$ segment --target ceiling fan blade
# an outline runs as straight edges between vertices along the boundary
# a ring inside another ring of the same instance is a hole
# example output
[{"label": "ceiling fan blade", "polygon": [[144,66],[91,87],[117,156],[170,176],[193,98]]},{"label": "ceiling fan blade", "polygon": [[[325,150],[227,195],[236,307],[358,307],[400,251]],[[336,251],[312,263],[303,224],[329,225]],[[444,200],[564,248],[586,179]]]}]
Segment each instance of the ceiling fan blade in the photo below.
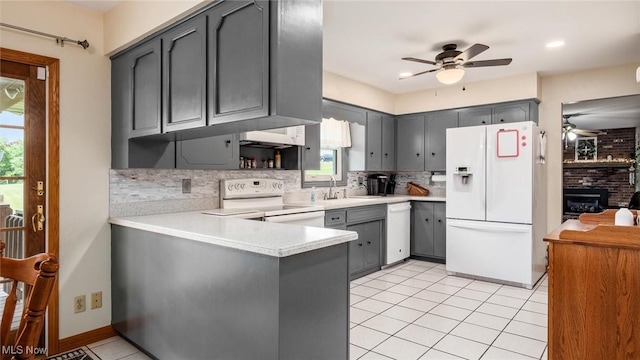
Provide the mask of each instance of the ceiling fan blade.
[{"label": "ceiling fan blade", "polygon": [[432,61],[426,60],[421,59],[412,57],[403,57],[402,60],[417,62],[422,63],[433,65],[436,65],[436,63]]},{"label": "ceiling fan blade", "polygon": [[434,72],[439,70],[441,69],[432,69],[430,70],[425,71],[417,73],[416,73],[410,76],[398,78],[401,80],[410,78],[427,73]]},{"label": "ceiling fan blade", "polygon": [[494,59],[490,60],[474,61],[463,63],[462,66],[466,68],[475,67],[500,66],[507,65],[508,65],[512,62],[512,58],[506,58],[502,59]]},{"label": "ceiling fan blade", "polygon": [[459,60],[463,62],[467,62],[468,60],[489,49],[489,46],[488,46],[481,44],[475,44],[457,56],[454,60],[457,61]]},{"label": "ceiling fan blade", "polygon": [[603,133],[605,132],[595,130],[591,131],[591,130],[577,129],[570,130],[573,132],[577,135],[588,137],[592,137],[605,134]]}]

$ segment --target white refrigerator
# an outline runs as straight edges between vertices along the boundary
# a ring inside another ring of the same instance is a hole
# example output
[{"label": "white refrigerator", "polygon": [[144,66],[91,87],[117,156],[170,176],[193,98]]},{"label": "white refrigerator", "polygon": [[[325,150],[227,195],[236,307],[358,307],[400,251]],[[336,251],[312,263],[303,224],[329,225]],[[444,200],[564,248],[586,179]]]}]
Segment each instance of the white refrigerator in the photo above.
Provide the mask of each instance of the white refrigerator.
[{"label": "white refrigerator", "polygon": [[540,143],[538,126],[533,122],[511,123],[446,129],[446,196],[447,200],[446,215],[446,269],[449,273],[530,288],[539,280],[546,270],[546,246],[542,239],[546,230],[546,200],[544,164],[540,164]]}]

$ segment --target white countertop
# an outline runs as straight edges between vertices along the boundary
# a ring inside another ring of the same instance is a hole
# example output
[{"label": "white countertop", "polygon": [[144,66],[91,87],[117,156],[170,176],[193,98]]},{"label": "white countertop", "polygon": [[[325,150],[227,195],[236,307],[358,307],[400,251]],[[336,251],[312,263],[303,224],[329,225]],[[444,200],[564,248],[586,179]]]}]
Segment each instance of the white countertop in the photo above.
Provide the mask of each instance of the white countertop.
[{"label": "white countertop", "polygon": [[[326,210],[331,210],[345,208],[371,205],[382,204],[396,203],[410,201],[446,202],[446,197],[425,196],[393,195],[381,197],[352,197],[344,199],[324,200],[317,200],[315,205],[320,205]],[[311,205],[311,202],[290,202],[291,204],[300,205]]]},{"label": "white countertop", "polygon": [[109,223],[126,227],[178,237],[275,257],[284,257],[343,243],[357,239],[357,233],[349,231],[309,227],[287,224],[283,224],[208,215],[203,214],[199,211],[173,213],[141,216],[108,218]]}]

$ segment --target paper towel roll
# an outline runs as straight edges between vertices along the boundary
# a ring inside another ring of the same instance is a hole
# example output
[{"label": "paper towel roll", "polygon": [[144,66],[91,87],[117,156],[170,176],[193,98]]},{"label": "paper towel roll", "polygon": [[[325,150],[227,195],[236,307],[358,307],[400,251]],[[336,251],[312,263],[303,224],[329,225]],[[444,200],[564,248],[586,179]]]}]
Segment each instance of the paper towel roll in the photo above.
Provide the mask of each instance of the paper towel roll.
[{"label": "paper towel roll", "polygon": [[432,180],[434,182],[446,182],[446,175],[432,175],[431,181]]}]

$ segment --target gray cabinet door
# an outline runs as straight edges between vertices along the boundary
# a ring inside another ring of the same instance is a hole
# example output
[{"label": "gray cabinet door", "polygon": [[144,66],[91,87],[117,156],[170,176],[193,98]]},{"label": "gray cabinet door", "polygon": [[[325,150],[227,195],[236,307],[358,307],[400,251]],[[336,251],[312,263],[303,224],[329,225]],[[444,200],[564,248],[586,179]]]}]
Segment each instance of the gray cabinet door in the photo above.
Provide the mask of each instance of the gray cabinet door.
[{"label": "gray cabinet door", "polygon": [[382,115],[382,160],[381,171],[394,171],[396,167],[395,138],[395,117],[387,115]]},{"label": "gray cabinet door", "polygon": [[413,211],[413,219],[411,237],[411,255],[428,256],[434,256],[434,223],[436,222],[433,203],[414,202]]},{"label": "gray cabinet door", "polygon": [[502,105],[498,105],[493,108],[493,115],[492,124],[507,123],[529,121],[530,119],[530,102],[524,102],[522,103],[515,103]]},{"label": "gray cabinet door", "polygon": [[456,128],[458,124],[458,115],[457,111],[444,111],[427,114],[425,130],[425,136],[427,148],[426,157],[425,170],[430,171],[442,171],[446,170],[446,128]]},{"label": "gray cabinet door", "polygon": [[131,92],[130,94],[131,98],[128,103],[127,110],[130,114],[129,119],[129,138],[161,133],[161,39],[155,39],[155,40],[145,43],[134,49],[129,57],[129,72],[128,77],[130,80]]},{"label": "gray cabinet door", "polygon": [[357,225],[350,225],[346,227],[346,231],[355,231],[358,235],[358,239],[350,242],[349,245],[349,273],[352,274],[359,272],[364,269],[364,258],[363,251],[365,233],[364,232],[364,224],[359,224]]},{"label": "gray cabinet door", "polygon": [[130,53],[125,53],[111,60],[111,160],[111,169],[123,169],[128,167],[128,159],[129,147],[128,147],[131,117],[131,87],[130,89],[131,82],[129,70],[130,64]]},{"label": "gray cabinet door", "polygon": [[302,155],[301,153],[302,161],[302,170],[319,170],[320,168],[321,157],[320,154],[320,140],[320,124],[315,125],[309,125],[305,126],[305,146],[302,147]]},{"label": "gray cabinet door", "polygon": [[163,42],[163,132],[174,131],[206,125],[206,87],[207,71],[206,16],[199,16],[170,30],[162,36]]},{"label": "gray cabinet door", "polygon": [[383,221],[378,220],[362,224],[363,228],[363,245],[364,249],[363,256],[364,269],[368,269],[380,266],[380,251],[383,233]]},{"label": "gray cabinet door", "polygon": [[435,257],[444,258],[446,257],[446,203],[434,203],[434,215],[435,219],[434,226],[434,250],[433,254]]},{"label": "gray cabinet door", "polygon": [[461,108],[459,112],[459,116],[458,127],[462,127],[482,125],[487,125],[492,123],[492,107],[486,106],[488,107],[477,107],[462,109]]},{"label": "gray cabinet door", "polygon": [[409,115],[403,116],[397,118],[397,130],[396,134],[397,154],[397,159],[396,163],[398,171],[423,171],[425,163],[424,160],[424,154],[425,146],[424,141],[425,115]]},{"label": "gray cabinet door", "polygon": [[225,1],[207,12],[209,48],[208,62],[209,70],[209,93],[208,98],[209,124],[217,124],[269,115],[269,1]]},{"label": "gray cabinet door", "polygon": [[239,149],[238,136],[234,134],[204,138],[176,141],[176,167],[180,169],[237,169],[239,166]]},{"label": "gray cabinet door", "polygon": [[368,171],[377,171],[381,170],[382,154],[382,114],[368,111],[367,114],[366,134],[365,165],[365,169]]}]

